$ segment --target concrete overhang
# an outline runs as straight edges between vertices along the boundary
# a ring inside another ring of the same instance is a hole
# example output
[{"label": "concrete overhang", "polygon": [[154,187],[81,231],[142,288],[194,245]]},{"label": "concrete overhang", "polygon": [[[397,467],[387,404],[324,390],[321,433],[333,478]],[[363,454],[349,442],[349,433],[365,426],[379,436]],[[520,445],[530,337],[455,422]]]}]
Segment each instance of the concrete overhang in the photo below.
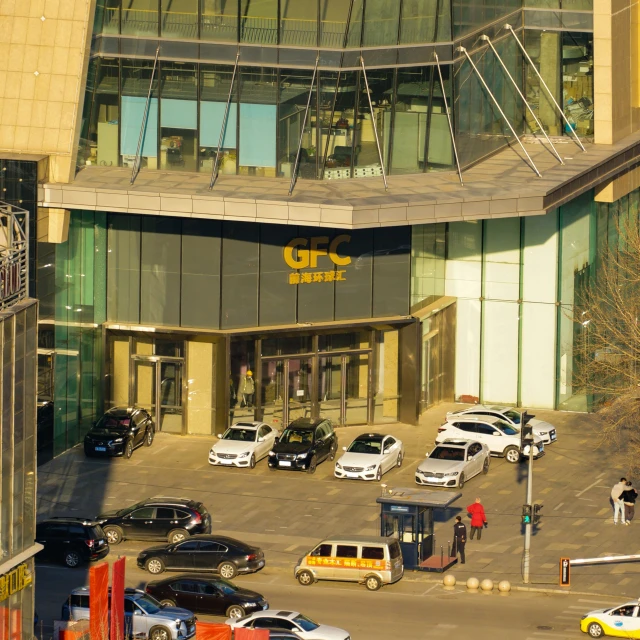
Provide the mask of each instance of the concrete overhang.
[{"label": "concrete overhang", "polygon": [[454,171],[434,172],[388,177],[389,189],[386,193],[381,177],[341,180],[298,180],[293,195],[288,197],[289,179],[220,175],[213,190],[208,191],[209,175],[183,172],[141,171],[132,187],[130,183],[131,169],[108,167],[87,167],[81,170],[72,184],[46,183],[39,185],[38,206],[45,207],[187,217],[352,229],[534,215],[542,215],[573,199],[587,190],[601,186],[640,163],[640,132],[612,145],[587,144],[585,153],[569,138],[554,143],[565,163],[561,165],[546,146],[532,139],[524,140],[525,147],[543,177],[536,177],[518,145],[508,147],[463,172],[464,187]]}]

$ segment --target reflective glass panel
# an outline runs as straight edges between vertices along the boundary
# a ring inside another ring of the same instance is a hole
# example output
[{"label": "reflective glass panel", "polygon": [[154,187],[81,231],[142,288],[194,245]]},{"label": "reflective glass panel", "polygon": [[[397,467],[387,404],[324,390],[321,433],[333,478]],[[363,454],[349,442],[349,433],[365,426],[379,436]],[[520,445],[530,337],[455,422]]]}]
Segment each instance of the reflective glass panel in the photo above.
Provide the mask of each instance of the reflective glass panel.
[{"label": "reflective glass panel", "polygon": [[400,2],[385,0],[367,0],[365,7],[365,20],[363,40],[363,46],[372,46],[395,45],[398,41],[398,31],[400,11]]},{"label": "reflective glass panel", "polygon": [[400,44],[433,42],[436,38],[436,17],[438,2],[437,0],[404,0],[402,8],[401,24],[400,29]]},{"label": "reflective glass panel", "polygon": [[244,42],[260,44],[278,44],[278,0],[241,0],[240,17],[240,40]]},{"label": "reflective glass panel", "polygon": [[201,0],[201,38],[205,39],[223,41],[237,41],[238,17],[238,0]]},{"label": "reflective glass panel", "polygon": [[322,47],[339,48],[343,47],[349,11],[349,3],[342,0],[320,0],[320,44]]},{"label": "reflective glass panel", "polygon": [[158,4],[157,0],[127,0],[123,4],[121,11],[122,29],[122,35],[128,35],[153,36],[158,35]]},{"label": "reflective glass panel", "polygon": [[198,36],[198,0],[161,0],[161,35],[165,37],[185,39],[196,39]]},{"label": "reflective glass panel", "polygon": [[317,27],[318,8],[317,4],[317,0],[304,2],[297,0],[281,0],[280,43],[288,45],[306,46],[315,47],[317,43],[318,32]]},{"label": "reflective glass panel", "polygon": [[121,0],[106,0],[103,12],[103,20],[102,33],[109,34],[115,34],[119,33],[120,9]]}]

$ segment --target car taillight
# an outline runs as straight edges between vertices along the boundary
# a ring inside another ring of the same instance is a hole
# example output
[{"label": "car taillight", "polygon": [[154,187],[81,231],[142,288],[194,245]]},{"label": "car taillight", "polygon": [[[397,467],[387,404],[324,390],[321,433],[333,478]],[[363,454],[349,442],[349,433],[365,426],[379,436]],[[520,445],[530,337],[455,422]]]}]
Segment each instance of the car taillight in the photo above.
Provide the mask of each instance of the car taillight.
[{"label": "car taillight", "polygon": [[151,593],[149,587],[146,587],[145,590],[145,592],[149,594]]},{"label": "car taillight", "polygon": [[246,559],[248,561],[252,561],[257,559],[257,554],[253,553],[248,555],[247,554]]},{"label": "car taillight", "polygon": [[202,520],[202,519],[199,513],[197,512],[195,512],[194,516],[192,519],[192,521],[196,524],[201,524]]},{"label": "car taillight", "polygon": [[95,545],[95,541],[93,540],[84,540],[85,544],[91,549],[93,549]]}]

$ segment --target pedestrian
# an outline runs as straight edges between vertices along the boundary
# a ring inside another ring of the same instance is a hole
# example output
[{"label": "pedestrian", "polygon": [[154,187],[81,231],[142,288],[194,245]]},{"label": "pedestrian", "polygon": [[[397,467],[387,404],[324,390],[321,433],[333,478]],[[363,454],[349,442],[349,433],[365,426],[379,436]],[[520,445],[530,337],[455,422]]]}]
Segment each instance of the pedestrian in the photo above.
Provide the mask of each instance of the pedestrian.
[{"label": "pedestrian", "polygon": [[465,549],[467,534],[466,526],[462,522],[461,516],[456,516],[454,526],[453,556],[457,558],[458,552],[460,555],[460,563],[465,565]]},{"label": "pedestrian", "polygon": [[487,528],[488,524],[483,506],[481,500],[478,496],[473,504],[467,507],[467,511],[471,516],[471,520],[470,527],[471,525],[470,540],[473,540],[476,533],[478,541],[480,541],[483,527]]},{"label": "pedestrian", "polygon": [[625,512],[624,507],[624,502],[621,497],[626,488],[627,479],[623,477],[618,483],[613,486],[611,493],[611,499],[613,503],[614,512],[613,519],[614,525],[616,525],[618,521],[618,514],[620,514],[622,524],[626,524]]},{"label": "pedestrian", "polygon": [[252,371],[248,370],[245,376],[241,379],[239,391],[238,395],[242,397],[240,405],[242,407],[253,407],[253,398],[255,390],[255,384],[252,375]]},{"label": "pedestrian", "polygon": [[638,496],[638,492],[633,487],[631,481],[627,481],[625,491],[622,492],[621,499],[623,500],[626,523],[629,524],[632,520],[634,516],[635,506],[635,502]]}]

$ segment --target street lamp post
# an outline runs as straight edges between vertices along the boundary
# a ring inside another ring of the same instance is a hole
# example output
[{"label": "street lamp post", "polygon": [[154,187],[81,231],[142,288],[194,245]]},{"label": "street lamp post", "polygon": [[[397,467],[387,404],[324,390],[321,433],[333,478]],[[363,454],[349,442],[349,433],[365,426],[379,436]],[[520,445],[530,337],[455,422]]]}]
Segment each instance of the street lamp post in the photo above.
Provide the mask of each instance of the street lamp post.
[{"label": "street lamp post", "polygon": [[[527,481],[526,504],[533,505],[533,488],[532,483],[534,451],[534,441],[532,429],[523,424],[523,443],[529,446],[528,467]],[[530,581],[530,556],[531,538],[533,522],[533,517],[531,516],[525,524],[525,532],[523,562],[523,582],[527,585]]]}]

